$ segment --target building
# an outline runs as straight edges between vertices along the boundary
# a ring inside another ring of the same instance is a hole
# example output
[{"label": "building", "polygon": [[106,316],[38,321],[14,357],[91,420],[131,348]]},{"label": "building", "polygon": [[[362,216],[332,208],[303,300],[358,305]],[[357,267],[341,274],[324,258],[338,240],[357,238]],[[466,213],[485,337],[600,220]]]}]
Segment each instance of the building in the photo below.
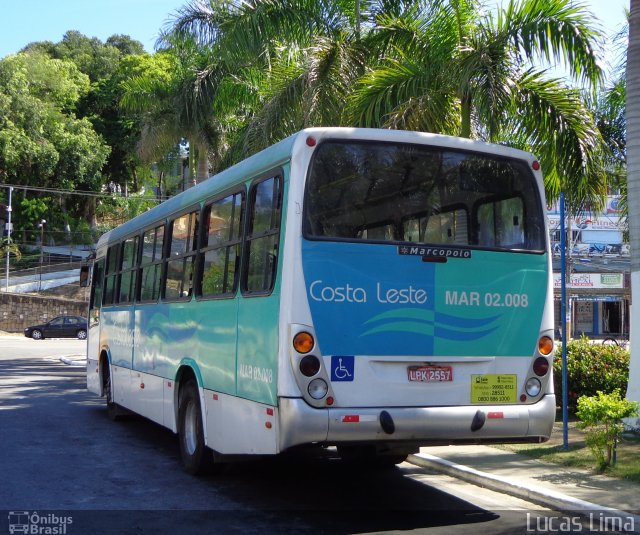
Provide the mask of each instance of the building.
[{"label": "building", "polygon": [[[567,321],[573,338],[584,334],[592,338],[628,338],[629,329],[630,283],[630,269],[629,246],[623,242],[626,228],[620,214],[618,196],[609,196],[603,213],[582,212],[566,221],[566,231],[571,234],[571,244],[567,254],[567,270],[570,274],[567,286]],[[556,333],[561,333],[560,294],[561,285],[560,244],[560,220],[559,207],[555,205],[547,211],[553,255],[555,312]]]}]

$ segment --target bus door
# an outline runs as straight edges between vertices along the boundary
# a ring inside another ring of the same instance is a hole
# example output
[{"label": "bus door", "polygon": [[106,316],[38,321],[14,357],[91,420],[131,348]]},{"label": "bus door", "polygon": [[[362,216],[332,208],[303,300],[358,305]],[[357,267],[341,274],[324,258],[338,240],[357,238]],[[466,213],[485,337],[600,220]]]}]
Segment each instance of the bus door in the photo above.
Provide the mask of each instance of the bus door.
[{"label": "bus door", "polygon": [[91,292],[90,296],[88,317],[87,362],[87,387],[92,393],[101,394],[100,373],[98,368],[100,352],[100,317],[102,301],[105,261],[104,257],[94,262],[91,279]]},{"label": "bus door", "polygon": [[112,367],[112,377],[114,402],[126,406],[130,406],[132,397],[131,392],[131,375],[134,341],[134,301],[136,282],[136,260],[138,237],[134,236],[122,242],[109,247],[107,256],[103,305],[100,321],[104,329],[101,329],[101,347],[108,349],[110,355]]}]

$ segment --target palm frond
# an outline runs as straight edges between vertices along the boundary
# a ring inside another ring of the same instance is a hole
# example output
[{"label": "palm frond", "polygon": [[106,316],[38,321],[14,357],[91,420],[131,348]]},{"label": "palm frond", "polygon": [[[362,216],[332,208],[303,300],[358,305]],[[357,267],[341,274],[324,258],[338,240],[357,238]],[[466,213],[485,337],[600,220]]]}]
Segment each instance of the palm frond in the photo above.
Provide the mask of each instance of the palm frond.
[{"label": "palm frond", "polygon": [[602,33],[599,27],[594,24],[595,17],[589,12],[585,4],[569,0],[510,0],[507,7],[498,11],[496,26],[497,31],[508,36],[514,48],[529,61],[535,58],[541,58],[551,65],[561,64],[568,68],[572,76],[584,82],[588,82],[594,85],[602,81],[603,75],[598,54],[602,40]]},{"label": "palm frond", "polygon": [[607,192],[607,176],[602,158],[606,148],[593,116],[585,106],[577,90],[566,87],[560,80],[544,78],[543,73],[531,70],[523,75],[518,82],[514,111],[511,115],[511,130],[518,129],[526,133],[529,145],[534,152],[539,155],[545,174],[545,184],[547,192],[552,200],[564,191],[571,206],[578,207],[587,203],[593,206],[600,206]]},{"label": "palm frond", "polygon": [[368,73],[359,80],[352,95],[349,105],[350,122],[355,125],[375,127],[382,126],[389,121],[396,124],[411,109],[420,102],[423,117],[421,122],[424,130],[434,132],[447,132],[451,124],[450,117],[443,114],[443,110],[450,108],[451,92],[444,79],[442,69],[432,69],[435,65],[412,62],[405,58],[405,61],[389,60],[386,65]]}]

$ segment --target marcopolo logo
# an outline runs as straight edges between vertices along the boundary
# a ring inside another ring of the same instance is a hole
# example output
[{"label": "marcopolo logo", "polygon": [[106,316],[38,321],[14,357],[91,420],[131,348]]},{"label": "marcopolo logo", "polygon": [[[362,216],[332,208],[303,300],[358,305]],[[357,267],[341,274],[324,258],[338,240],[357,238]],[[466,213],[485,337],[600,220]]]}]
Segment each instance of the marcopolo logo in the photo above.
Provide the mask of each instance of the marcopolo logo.
[{"label": "marcopolo logo", "polygon": [[398,254],[403,255],[420,256],[424,258],[455,258],[468,259],[472,257],[472,250],[459,247],[434,247],[412,246],[398,246]]},{"label": "marcopolo logo", "polygon": [[9,532],[11,535],[18,533],[38,535],[64,535],[68,533],[67,527],[73,523],[72,516],[63,516],[52,513],[43,514],[43,513],[23,511],[10,511],[8,515],[9,525]]}]

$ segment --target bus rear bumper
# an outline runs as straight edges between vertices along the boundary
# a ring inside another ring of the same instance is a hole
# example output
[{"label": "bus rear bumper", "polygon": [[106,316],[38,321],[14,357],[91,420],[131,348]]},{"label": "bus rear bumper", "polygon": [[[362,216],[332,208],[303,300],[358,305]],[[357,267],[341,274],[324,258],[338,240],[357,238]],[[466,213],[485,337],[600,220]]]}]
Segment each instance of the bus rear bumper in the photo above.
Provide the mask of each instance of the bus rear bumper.
[{"label": "bus rear bumper", "polygon": [[416,446],[451,444],[514,442],[544,442],[550,437],[555,416],[555,395],[547,394],[538,403],[527,405],[505,405],[449,407],[427,407],[345,408],[313,409],[300,398],[280,398],[280,451],[297,445],[317,443],[331,445],[386,442],[410,443]]}]

